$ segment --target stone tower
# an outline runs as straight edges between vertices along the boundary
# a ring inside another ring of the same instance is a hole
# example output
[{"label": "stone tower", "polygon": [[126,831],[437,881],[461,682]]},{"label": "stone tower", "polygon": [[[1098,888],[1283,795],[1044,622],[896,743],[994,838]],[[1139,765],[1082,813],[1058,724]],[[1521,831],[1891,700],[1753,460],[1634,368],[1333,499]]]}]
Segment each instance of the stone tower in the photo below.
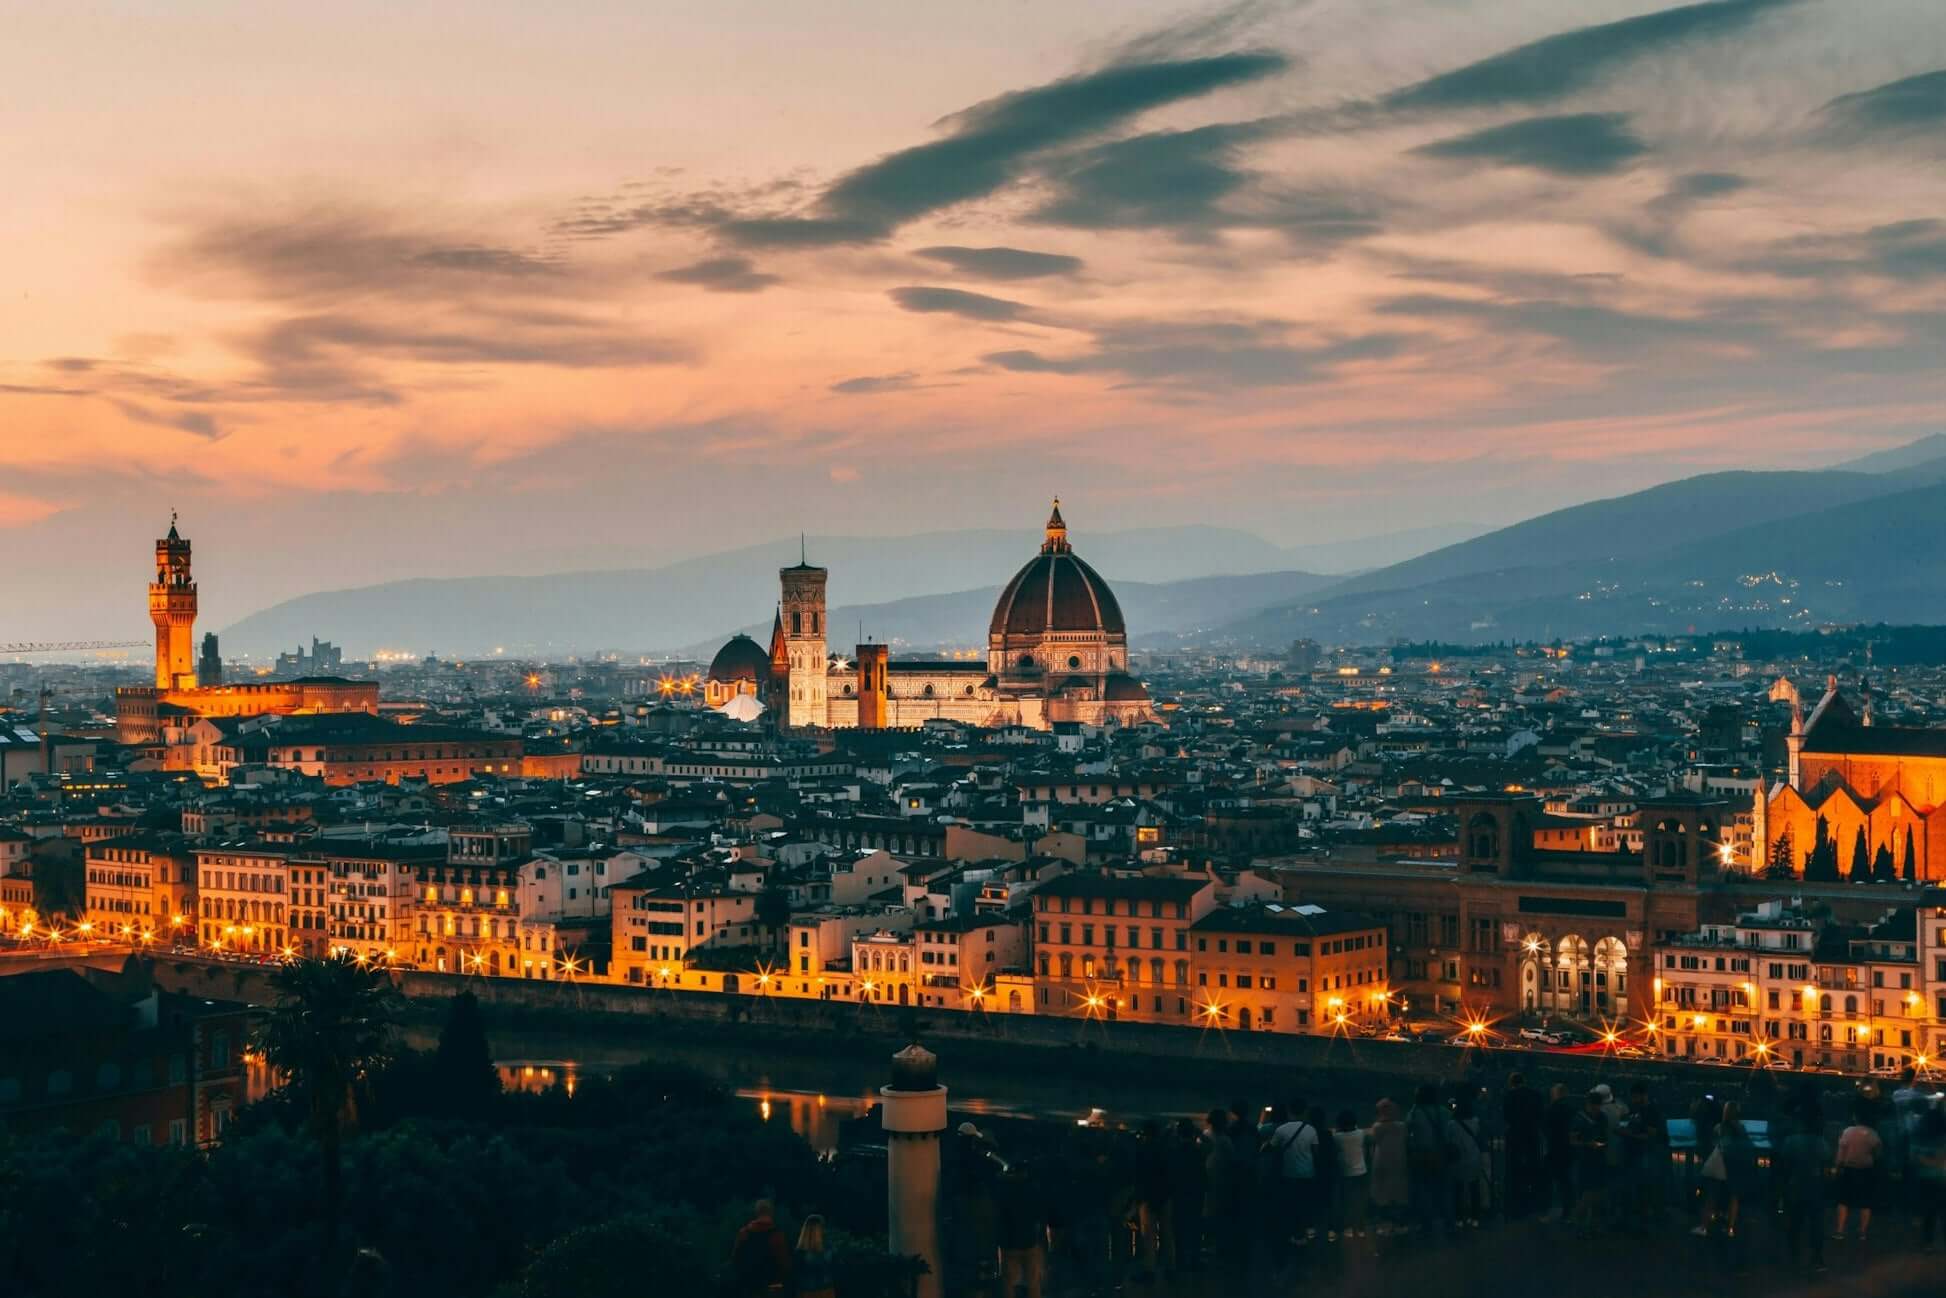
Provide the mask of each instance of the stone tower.
[{"label": "stone tower", "polygon": [[856,648],[856,673],[858,706],[857,725],[859,729],[885,729],[888,723],[888,682],[889,646],[881,643],[861,643]]},{"label": "stone tower", "polygon": [[156,542],[156,577],[149,587],[149,612],[156,629],[156,689],[195,688],[197,681],[193,632],[197,611],[197,589],[191,574],[191,544],[179,535],[173,512],[168,535]]},{"label": "stone tower", "polygon": [[882,1125],[888,1150],[887,1203],[889,1253],[895,1256],[922,1258],[928,1267],[915,1283],[916,1298],[939,1298],[942,1291],[938,1215],[943,1133],[947,1125],[947,1089],[937,1083],[937,1058],[915,1042],[893,1056],[892,1081],[880,1089]]},{"label": "stone tower", "polygon": [[783,712],[785,724],[791,728],[822,727],[827,724],[826,680],[828,660],[825,623],[827,570],[807,563],[801,549],[800,564],[780,569],[781,597],[780,617],[789,666],[789,688]]}]

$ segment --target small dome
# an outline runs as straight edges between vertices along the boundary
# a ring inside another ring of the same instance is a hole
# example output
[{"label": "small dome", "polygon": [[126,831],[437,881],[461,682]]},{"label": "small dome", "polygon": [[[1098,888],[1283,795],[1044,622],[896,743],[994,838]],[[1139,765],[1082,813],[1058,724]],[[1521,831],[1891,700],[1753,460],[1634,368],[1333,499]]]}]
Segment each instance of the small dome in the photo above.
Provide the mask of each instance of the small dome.
[{"label": "small dome", "polygon": [[726,643],[713,658],[707,673],[709,680],[724,683],[739,681],[761,682],[767,678],[771,664],[770,655],[749,636],[739,633]]}]

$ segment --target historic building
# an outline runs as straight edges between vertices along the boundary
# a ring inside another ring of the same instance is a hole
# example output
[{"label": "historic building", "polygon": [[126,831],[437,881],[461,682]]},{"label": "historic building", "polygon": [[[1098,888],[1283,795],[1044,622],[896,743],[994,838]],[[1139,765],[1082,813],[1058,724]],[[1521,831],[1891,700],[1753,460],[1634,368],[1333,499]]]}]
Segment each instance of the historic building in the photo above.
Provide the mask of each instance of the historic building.
[{"label": "historic building", "polygon": [[1681,793],[1642,801],[1643,846],[1640,853],[1552,850],[1536,845],[1543,814],[1539,800],[1527,794],[1478,794],[1453,799],[1459,834],[1456,853],[1447,859],[1379,864],[1330,860],[1295,860],[1276,867],[1288,899],[1359,911],[1386,927],[1391,945],[1390,988],[1412,1010],[1558,1013],[1582,1018],[1642,1016],[1648,1011],[1651,949],[1664,936],[1692,932],[1737,902],[1723,894],[1724,883],[1747,877],[1723,872],[1723,844],[1729,805]]},{"label": "historic building", "polygon": [[767,672],[758,673],[754,641],[739,635],[726,644],[712,664],[704,691],[711,706],[726,707],[743,695],[760,695],[774,724],[789,729],[915,727],[935,718],[979,725],[1050,729],[1059,722],[1120,726],[1155,719],[1146,689],[1129,671],[1126,625],[1118,602],[1101,576],[1074,552],[1056,499],[1040,550],[1004,586],[989,624],[985,664],[949,659],[893,658],[884,644],[860,644],[851,662],[829,654],[826,613],[827,570],[804,561],[780,571],[781,597],[773,627]]},{"label": "historic building", "polygon": [[[377,713],[378,683],[317,676],[274,682],[227,684],[199,680],[193,632],[199,600],[192,570],[191,542],[180,535],[173,515],[167,536],[156,541],[155,578],[148,588],[149,613],[156,630],[155,684],[116,690],[117,738],[123,744],[163,744],[166,748],[183,746],[180,732],[200,718],[341,712]],[[210,661],[219,663],[213,642],[208,645]],[[170,769],[190,769],[191,763],[183,759]],[[170,765],[166,750],[163,764]]]},{"label": "historic building", "polygon": [[1938,814],[1946,795],[1946,730],[1874,725],[1868,706],[1856,711],[1831,677],[1824,696],[1806,718],[1793,690],[1784,695],[1792,704],[1792,726],[1786,739],[1787,777],[1758,797],[1756,837],[1764,846],[1757,868],[1771,867],[1780,875],[1786,866],[1801,876],[1816,845],[1819,821],[1833,844],[1837,871],[1849,880],[1861,848],[1879,880],[1934,881],[1946,877],[1946,815]]}]

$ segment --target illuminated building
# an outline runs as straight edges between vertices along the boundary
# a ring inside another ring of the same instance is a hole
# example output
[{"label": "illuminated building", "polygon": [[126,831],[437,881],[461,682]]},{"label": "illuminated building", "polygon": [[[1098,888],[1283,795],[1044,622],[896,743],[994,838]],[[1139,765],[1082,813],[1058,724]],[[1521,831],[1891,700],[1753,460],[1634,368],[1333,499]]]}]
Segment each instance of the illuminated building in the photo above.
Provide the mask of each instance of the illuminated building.
[{"label": "illuminated building", "polygon": [[1558,1013],[1591,1018],[1643,1013],[1652,942],[1661,933],[1695,931],[1704,920],[1739,904],[1733,885],[1747,876],[1723,873],[1721,847],[1728,805],[1681,793],[1643,800],[1639,807],[1644,849],[1638,854],[1537,848],[1536,829],[1544,820],[1539,799],[1527,794],[1456,796],[1451,802],[1460,837],[1445,860],[1387,862],[1298,859],[1274,863],[1288,899],[1365,913],[1386,927],[1393,950],[1389,982],[1416,1010],[1444,1011],[1472,1005],[1498,1012]]},{"label": "illuminated building", "polygon": [[[757,893],[735,890],[718,881],[675,880],[650,869],[609,887],[612,953],[610,966],[614,980],[641,985],[666,985],[686,969],[695,952],[716,948],[744,947],[758,943],[763,930],[756,918]],[[734,990],[737,979],[731,975],[729,990]]]},{"label": "illuminated building", "polygon": [[1793,1067],[1818,1066],[1853,1072],[1900,1068],[1935,1050],[1933,1010],[1925,995],[1915,911],[1903,907],[1869,928],[1852,928],[1771,901],[1729,923],[1711,925],[1659,944],[1655,964],[1654,1039],[1663,1055]]},{"label": "illuminated building", "polygon": [[447,848],[442,844],[335,843],[317,839],[307,849],[307,858],[320,863],[326,874],[325,949],[342,950],[371,959],[388,960],[412,947],[418,871],[445,861]]},{"label": "illuminated building", "polygon": [[737,697],[747,695],[763,703],[771,667],[771,655],[748,636],[739,634],[726,643],[711,661],[704,680],[704,703],[710,708],[722,708]]},{"label": "illuminated building", "polygon": [[288,912],[288,854],[282,849],[254,843],[230,843],[195,849],[199,935],[205,948],[261,954],[280,954],[291,941]]},{"label": "illuminated building", "polygon": [[1276,905],[1218,907],[1191,926],[1194,993],[1203,1021],[1236,1029],[1331,1034],[1390,1016],[1386,929],[1369,917],[1351,912],[1328,912],[1314,906],[1289,907]]},{"label": "illuminated building", "polygon": [[1061,722],[1126,725],[1155,719],[1145,687],[1129,671],[1126,628],[1118,602],[1105,581],[1071,549],[1057,499],[1048,520],[1041,548],[1004,587],[988,626],[986,658],[892,659],[885,645],[858,644],[853,664],[829,656],[826,611],[827,570],[804,562],[780,570],[781,597],[773,627],[768,676],[760,688],[739,683],[757,667],[740,636],[725,645],[712,669],[711,696],[725,702],[759,688],[774,723],[790,729],[915,727],[934,719],[986,726],[1023,726],[1046,731]]},{"label": "illuminated building", "polygon": [[[198,600],[191,564],[191,543],[179,534],[173,514],[168,534],[156,542],[156,576],[147,593],[150,615],[156,629],[156,662],[154,686],[118,688],[116,694],[118,741],[125,744],[162,744],[176,750],[191,742],[183,733],[197,718],[250,717],[272,714],[351,712],[376,713],[379,689],[375,682],[348,680],[333,676],[315,676],[286,681],[239,684],[198,683],[193,639]],[[164,769],[193,769],[187,754],[163,752]]]},{"label": "illuminated building", "polygon": [[1191,928],[1217,905],[1214,879],[1203,876],[1121,876],[1077,871],[1045,882],[1033,892],[1033,947],[1038,996],[1037,1012],[1182,1024],[1193,1023],[1201,1005],[1192,976]]},{"label": "illuminated building", "polygon": [[1792,690],[1792,725],[1786,740],[1788,759],[1787,779],[1760,797],[1756,810],[1763,853],[1758,869],[1787,854],[1799,874],[1815,843],[1820,818],[1836,848],[1838,872],[1849,879],[1861,833],[1868,861],[1888,860],[1891,873],[1901,880],[1927,882],[1946,878],[1946,814],[1938,814],[1946,796],[1946,730],[1874,725],[1868,705],[1862,716],[1840,692],[1834,675],[1828,680],[1826,693],[1806,719]]},{"label": "illuminated building", "polygon": [[980,1004],[994,995],[1001,973],[1023,973],[1028,967],[1026,928],[1019,921],[1001,913],[989,912],[918,921],[914,926],[920,1005],[963,1010],[976,1008],[1020,1012],[1025,1004]]},{"label": "illuminated building", "polygon": [[196,854],[182,835],[163,832],[143,832],[116,836],[87,844],[84,849],[85,919],[104,937],[137,945],[145,936],[161,945],[195,941],[193,918],[196,914]]},{"label": "illuminated building", "polygon": [[[531,830],[525,824],[509,823],[451,829],[444,860],[418,865],[414,871],[413,927],[409,958],[422,968],[450,973],[518,976],[523,972],[519,928],[520,868],[531,857]],[[528,976],[545,976],[543,969]]]}]

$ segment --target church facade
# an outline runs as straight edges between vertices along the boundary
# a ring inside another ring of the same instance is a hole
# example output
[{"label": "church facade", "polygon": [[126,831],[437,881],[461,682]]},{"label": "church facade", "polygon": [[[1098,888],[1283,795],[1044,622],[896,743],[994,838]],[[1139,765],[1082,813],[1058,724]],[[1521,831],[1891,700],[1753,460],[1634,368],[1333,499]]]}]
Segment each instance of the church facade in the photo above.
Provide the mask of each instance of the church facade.
[{"label": "church facade", "polygon": [[1807,718],[1792,692],[1792,725],[1786,740],[1788,778],[1758,795],[1756,837],[1765,847],[1756,868],[1802,872],[1823,821],[1825,835],[1834,843],[1838,872],[1850,880],[1860,850],[1877,878],[1937,883],[1946,876],[1946,731],[1873,724],[1869,706],[1861,713],[1840,693],[1835,676]]},{"label": "church facade", "polygon": [[[774,724],[787,729],[915,727],[933,719],[978,725],[1050,728],[1057,722],[1123,726],[1155,719],[1146,689],[1129,671],[1126,628],[1119,604],[1105,581],[1072,550],[1056,499],[1040,549],[1003,588],[989,624],[986,662],[892,657],[885,644],[860,644],[849,661],[828,652],[826,611],[827,570],[803,562],[780,571],[781,595],[772,635],[768,676],[759,691]],[[706,685],[706,699],[729,699],[752,688],[754,641],[737,636],[719,652]]]}]

